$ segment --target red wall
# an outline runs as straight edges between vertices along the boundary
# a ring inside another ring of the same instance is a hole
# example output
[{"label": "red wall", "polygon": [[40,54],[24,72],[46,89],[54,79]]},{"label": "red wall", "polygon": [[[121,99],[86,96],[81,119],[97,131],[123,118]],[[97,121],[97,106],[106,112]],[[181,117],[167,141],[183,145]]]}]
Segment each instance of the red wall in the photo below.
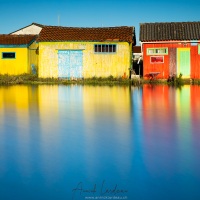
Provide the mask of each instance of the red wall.
[{"label": "red wall", "polygon": [[[143,74],[144,78],[147,78],[147,74],[148,74],[151,72],[160,72],[160,74],[156,77],[159,79],[166,79],[169,77],[170,73],[170,61],[171,63],[172,59],[170,59],[169,49],[174,47],[175,53],[177,48],[188,48],[188,47],[192,50],[190,51],[191,53],[191,78],[200,79],[200,56],[198,53],[198,46],[191,46],[191,44],[189,43],[185,44],[181,43],[173,43],[161,44],[157,43],[159,44],[143,44]],[[164,63],[158,63],[152,64],[150,61],[150,59],[151,55],[147,55],[147,48],[161,48],[163,47],[167,47],[168,49],[168,55],[163,55],[164,57]],[[174,68],[176,68],[176,61],[174,64]]]},{"label": "red wall", "polygon": [[191,78],[196,79],[200,79],[200,54],[198,54],[198,46],[191,46]]}]

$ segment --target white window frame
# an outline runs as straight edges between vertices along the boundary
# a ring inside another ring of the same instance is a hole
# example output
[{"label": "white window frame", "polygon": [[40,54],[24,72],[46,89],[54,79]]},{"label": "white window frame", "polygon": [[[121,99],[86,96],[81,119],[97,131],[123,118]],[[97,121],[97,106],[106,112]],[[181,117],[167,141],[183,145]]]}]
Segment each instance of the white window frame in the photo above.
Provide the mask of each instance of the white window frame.
[{"label": "white window frame", "polygon": [[[166,47],[163,47],[159,48],[147,48],[147,55],[168,55],[168,48]],[[166,52],[160,52],[158,51],[162,51],[163,50]]]},{"label": "white window frame", "polygon": [[[94,44],[94,53],[100,54],[98,53],[102,54],[106,54],[117,53],[117,44]],[[103,48],[103,46],[106,47],[104,46],[108,46],[107,49],[108,47],[108,51],[104,51]],[[111,47],[112,49],[110,52],[110,47],[109,46],[113,46]],[[102,50],[98,51],[100,47],[100,49]]]}]

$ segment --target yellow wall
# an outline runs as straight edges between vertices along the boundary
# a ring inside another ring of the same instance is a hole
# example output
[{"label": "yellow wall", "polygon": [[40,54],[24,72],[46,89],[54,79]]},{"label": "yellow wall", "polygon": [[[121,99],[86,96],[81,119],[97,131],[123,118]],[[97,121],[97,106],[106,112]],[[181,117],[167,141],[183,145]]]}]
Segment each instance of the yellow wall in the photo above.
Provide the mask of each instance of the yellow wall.
[{"label": "yellow wall", "polygon": [[[125,73],[128,78],[129,74],[129,69],[131,66],[131,51],[132,47],[130,43],[124,42],[113,43],[109,42],[69,42],[40,42],[39,47],[39,77],[51,77],[58,78],[58,50],[83,50],[83,77],[86,78],[97,76],[95,77],[107,77],[111,75],[115,77],[122,77]],[[94,53],[94,44],[117,44],[117,52],[108,54],[98,53]]]},{"label": "yellow wall", "polygon": [[[13,48],[0,48],[0,74],[18,75],[19,74],[30,73],[31,71],[31,64],[36,64],[34,65],[38,66],[38,56],[36,53],[36,49],[38,45],[39,44],[34,43],[33,44],[28,47],[30,48],[25,47]],[[15,52],[16,54],[16,58],[14,59],[2,59],[2,52]]]},{"label": "yellow wall", "polygon": [[[24,73],[28,73],[28,52],[27,48],[0,48],[0,74],[4,74],[15,75]],[[14,59],[2,59],[2,52],[15,52],[16,54],[16,58]]]}]

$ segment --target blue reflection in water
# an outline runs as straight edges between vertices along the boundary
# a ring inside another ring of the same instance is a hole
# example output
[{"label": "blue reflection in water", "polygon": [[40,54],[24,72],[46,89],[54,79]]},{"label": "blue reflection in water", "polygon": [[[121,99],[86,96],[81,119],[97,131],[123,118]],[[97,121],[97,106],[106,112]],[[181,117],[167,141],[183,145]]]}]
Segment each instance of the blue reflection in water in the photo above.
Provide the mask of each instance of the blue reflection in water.
[{"label": "blue reflection in water", "polygon": [[196,86],[183,86],[181,90],[165,86],[147,86],[142,88],[116,87],[68,86],[22,86],[0,87],[1,98],[0,106],[0,199],[18,199],[22,200],[29,199],[87,199],[84,197],[106,197],[112,199],[119,197],[132,200],[161,199],[200,199],[199,187],[200,183],[200,163],[199,158],[200,142],[200,135],[197,131],[200,127],[200,108],[198,103],[200,88]]}]

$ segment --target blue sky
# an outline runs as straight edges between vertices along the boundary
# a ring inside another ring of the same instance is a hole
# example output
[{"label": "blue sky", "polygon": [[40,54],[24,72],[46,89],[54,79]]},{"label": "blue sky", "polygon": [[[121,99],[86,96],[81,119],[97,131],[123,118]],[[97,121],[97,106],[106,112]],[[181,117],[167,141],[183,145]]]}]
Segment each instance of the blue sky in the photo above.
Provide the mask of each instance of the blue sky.
[{"label": "blue sky", "polygon": [[116,0],[33,0],[0,0],[0,34],[7,34],[30,24],[34,22],[46,25],[58,25],[58,20],[61,26],[81,27],[122,26],[134,26],[136,30],[137,45],[139,38],[139,23],[156,22],[200,21],[200,4],[198,0],[165,0],[167,1],[159,0]]}]

